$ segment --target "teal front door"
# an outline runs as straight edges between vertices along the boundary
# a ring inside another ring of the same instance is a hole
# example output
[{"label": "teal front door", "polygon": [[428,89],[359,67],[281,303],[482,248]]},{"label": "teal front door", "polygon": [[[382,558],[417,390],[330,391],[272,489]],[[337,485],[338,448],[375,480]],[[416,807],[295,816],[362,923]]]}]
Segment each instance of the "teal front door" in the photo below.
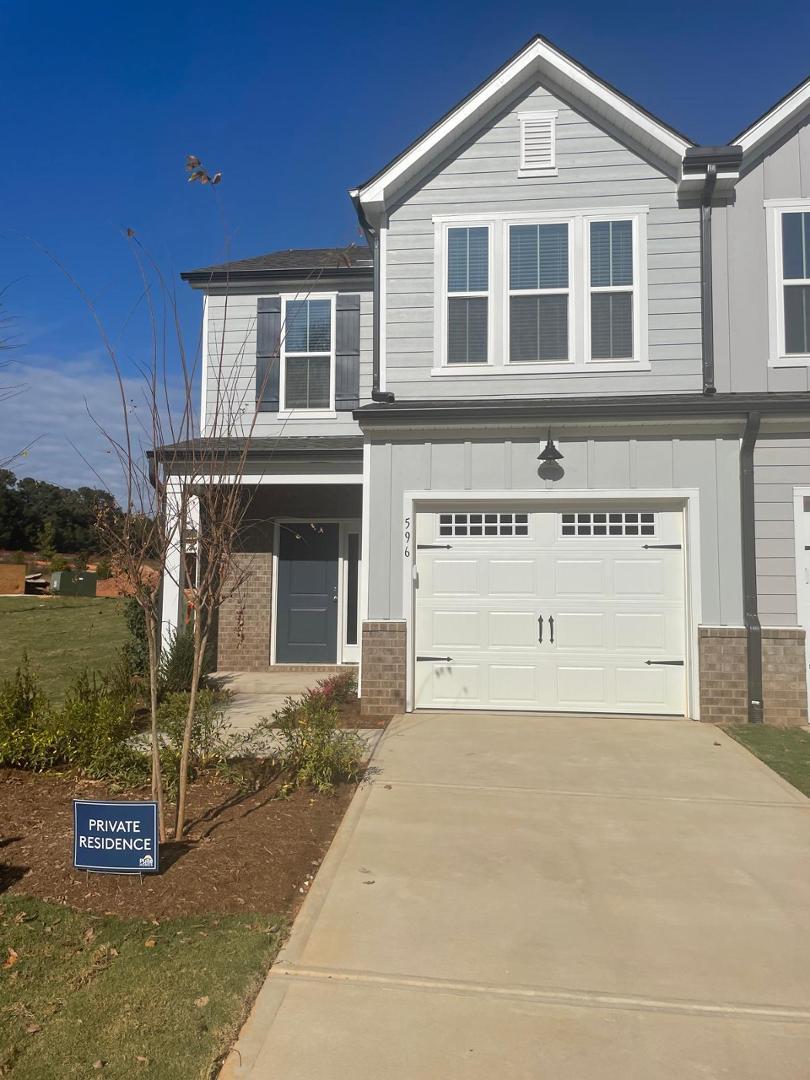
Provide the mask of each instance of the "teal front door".
[{"label": "teal front door", "polygon": [[280,523],[277,597],[276,663],[313,663],[334,664],[337,660],[339,526],[335,523]]}]

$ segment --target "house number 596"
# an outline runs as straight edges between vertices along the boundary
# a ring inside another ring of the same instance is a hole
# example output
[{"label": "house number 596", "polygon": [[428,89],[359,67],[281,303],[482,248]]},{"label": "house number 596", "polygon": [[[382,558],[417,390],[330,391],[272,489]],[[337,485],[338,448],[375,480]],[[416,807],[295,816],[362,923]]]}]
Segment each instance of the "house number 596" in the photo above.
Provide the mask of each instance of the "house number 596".
[{"label": "house number 596", "polygon": [[404,522],[405,526],[404,535],[404,555],[406,558],[410,556],[411,524],[411,517],[406,517]]}]

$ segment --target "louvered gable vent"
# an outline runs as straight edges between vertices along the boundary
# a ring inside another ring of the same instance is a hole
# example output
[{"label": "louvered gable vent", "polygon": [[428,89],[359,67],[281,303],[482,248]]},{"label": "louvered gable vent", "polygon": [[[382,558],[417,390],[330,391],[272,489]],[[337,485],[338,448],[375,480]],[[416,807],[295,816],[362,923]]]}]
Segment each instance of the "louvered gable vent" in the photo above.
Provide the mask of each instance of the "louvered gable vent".
[{"label": "louvered gable vent", "polygon": [[553,112],[518,113],[520,125],[520,157],[519,176],[539,176],[556,174],[555,124],[557,113]]}]

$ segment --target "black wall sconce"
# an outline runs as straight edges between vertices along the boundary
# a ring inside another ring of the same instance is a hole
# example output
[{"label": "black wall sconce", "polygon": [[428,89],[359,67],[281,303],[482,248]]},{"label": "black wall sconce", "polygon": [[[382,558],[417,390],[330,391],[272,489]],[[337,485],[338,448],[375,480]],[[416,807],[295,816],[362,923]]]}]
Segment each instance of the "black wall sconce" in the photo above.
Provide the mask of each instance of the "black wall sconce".
[{"label": "black wall sconce", "polygon": [[558,462],[563,460],[563,455],[555,446],[550,434],[550,429],[545,447],[538,456],[538,460],[544,463]]}]

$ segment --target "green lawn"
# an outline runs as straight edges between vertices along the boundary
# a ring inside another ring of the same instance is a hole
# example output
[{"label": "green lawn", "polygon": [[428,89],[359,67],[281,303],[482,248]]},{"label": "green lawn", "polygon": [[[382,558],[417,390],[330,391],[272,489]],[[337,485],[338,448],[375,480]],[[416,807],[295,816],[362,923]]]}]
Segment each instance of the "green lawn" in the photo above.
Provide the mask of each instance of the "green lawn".
[{"label": "green lawn", "polygon": [[86,598],[21,596],[17,597],[0,597],[0,679],[12,675],[24,651],[28,652],[32,668],[39,676],[42,687],[50,696],[60,698],[67,683],[79,669],[104,670],[110,666],[127,635],[122,612],[122,601],[108,598]]},{"label": "green lawn", "polygon": [[784,729],[758,724],[723,728],[726,732],[791,784],[806,795],[810,797],[810,735],[795,728]]},{"label": "green lawn", "polygon": [[[194,1080],[207,1077],[236,1036],[247,1009],[279,947],[284,928],[270,918],[250,915],[190,917],[155,924],[150,921],[85,915],[56,905],[5,895],[0,906],[0,1076],[9,1073],[17,1080],[67,1080],[98,1075],[107,1078],[147,1077],[162,1080]],[[134,879],[121,887],[140,888]]]}]

